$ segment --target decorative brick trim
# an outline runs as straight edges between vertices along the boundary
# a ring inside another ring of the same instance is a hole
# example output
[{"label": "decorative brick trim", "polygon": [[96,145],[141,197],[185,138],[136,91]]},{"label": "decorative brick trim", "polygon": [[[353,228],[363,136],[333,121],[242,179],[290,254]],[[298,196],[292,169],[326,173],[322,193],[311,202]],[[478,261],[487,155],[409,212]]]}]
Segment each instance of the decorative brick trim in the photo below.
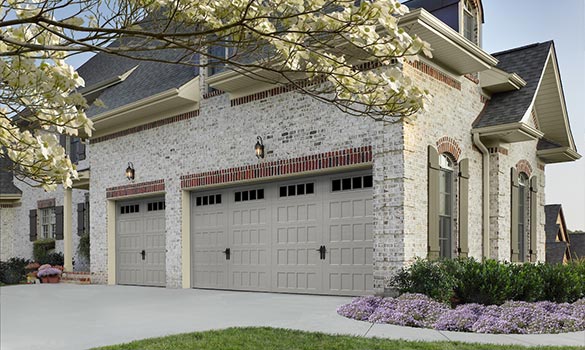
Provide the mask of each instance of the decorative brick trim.
[{"label": "decorative brick trim", "polygon": [[234,99],[230,101],[232,107],[238,106],[244,104],[264,99],[282,94],[289,92],[294,91],[310,86],[323,83],[325,80],[323,77],[318,79],[312,80],[305,79],[295,83],[291,83],[268,90],[245,96]]},{"label": "decorative brick trim", "polygon": [[218,96],[224,94],[225,92],[221,90],[213,90],[215,91],[208,92],[202,95],[203,100],[204,99],[208,99],[212,97]]},{"label": "decorative brick trim", "polygon": [[155,128],[173,123],[190,119],[199,115],[199,110],[195,110],[178,115],[167,118],[142,125],[124,130],[111,134],[91,139],[90,140],[91,144],[94,144],[117,138],[125,136],[147,130]]},{"label": "decorative brick trim", "polygon": [[51,198],[49,199],[41,200],[37,201],[37,208],[40,209],[52,207],[54,207],[56,206],[56,202],[55,198]]},{"label": "decorative brick trim", "polygon": [[143,194],[157,192],[161,192],[165,191],[165,184],[163,179],[153,181],[120,186],[108,188],[106,190],[106,198],[114,198],[127,196],[139,194]]},{"label": "decorative brick trim", "polygon": [[494,154],[499,153],[507,156],[509,153],[510,152],[506,149],[501,147],[489,147],[488,150],[490,154]]},{"label": "decorative brick trim", "polygon": [[479,84],[479,79],[476,74],[465,74],[464,77],[476,84]]},{"label": "decorative brick trim", "polygon": [[372,161],[372,150],[371,146],[361,147],[324,153],[277,161],[256,164],[195,174],[185,175],[181,176],[181,188],[191,188],[217,184],[226,184],[238,181],[266,178],[282,175],[288,175],[311,171],[368,163]]},{"label": "decorative brick trim", "polygon": [[0,209],[5,209],[21,207],[22,203],[20,202],[16,202],[18,203],[6,203],[0,204]]},{"label": "decorative brick trim", "polygon": [[454,79],[444,73],[425,63],[419,60],[417,61],[407,62],[416,69],[448,85],[449,86],[458,90],[461,90],[461,82]]},{"label": "decorative brick trim", "polygon": [[486,104],[489,100],[489,98],[483,95],[480,95],[480,102],[484,104]]},{"label": "decorative brick trim", "polygon": [[532,176],[532,171],[533,171],[532,167],[528,161],[526,160],[521,160],[516,164],[516,168],[518,172],[519,173],[523,172],[530,177]]},{"label": "decorative brick trim", "polygon": [[462,152],[460,147],[455,139],[445,136],[441,138],[436,142],[438,154],[447,153],[451,154],[457,163]]},{"label": "decorative brick trim", "polygon": [[545,164],[539,163],[538,162],[537,166],[539,170],[544,171],[545,171]]}]

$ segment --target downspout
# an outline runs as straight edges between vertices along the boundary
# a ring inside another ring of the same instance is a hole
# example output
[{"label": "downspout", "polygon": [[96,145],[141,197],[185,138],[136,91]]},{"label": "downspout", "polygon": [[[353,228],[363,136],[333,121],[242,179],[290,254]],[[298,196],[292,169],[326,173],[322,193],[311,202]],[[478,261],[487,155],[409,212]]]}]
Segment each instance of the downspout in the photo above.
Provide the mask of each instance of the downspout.
[{"label": "downspout", "polygon": [[480,133],[473,133],[473,143],[479,149],[482,154],[483,165],[482,168],[482,187],[483,191],[482,200],[483,214],[482,218],[483,230],[482,228],[483,236],[483,257],[487,260],[490,256],[490,248],[489,250],[490,240],[489,224],[490,216],[490,200],[489,171],[490,163],[489,156],[489,152],[487,148],[480,139]]}]

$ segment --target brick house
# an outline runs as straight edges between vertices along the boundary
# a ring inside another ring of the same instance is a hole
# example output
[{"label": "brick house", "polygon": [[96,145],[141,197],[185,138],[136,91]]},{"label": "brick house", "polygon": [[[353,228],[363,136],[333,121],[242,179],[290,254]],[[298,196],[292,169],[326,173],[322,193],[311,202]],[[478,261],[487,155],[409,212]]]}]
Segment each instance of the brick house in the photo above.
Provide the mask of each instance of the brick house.
[{"label": "brick house", "polygon": [[[417,257],[446,258],[465,256],[513,261],[545,261],[545,165],[579,159],[570,129],[553,42],[538,43],[490,55],[481,48],[483,9],[480,0],[412,0],[406,3],[413,11],[399,20],[401,25],[430,43],[435,57],[403,64],[404,74],[433,95],[428,110],[400,123],[384,123],[347,115],[336,108],[282,86],[268,85],[228,71],[198,70],[152,62],[139,62],[98,53],[78,70],[86,81],[85,95],[90,99],[99,97],[108,108],[92,107],[87,111],[97,127],[90,141],[64,140],[78,159],[83,178],[70,190],[47,193],[14,183],[22,192],[18,199],[2,200],[2,242],[10,242],[10,249],[2,250],[3,258],[8,255],[31,256],[31,241],[42,235],[59,235],[57,249],[64,250],[69,269],[75,252],[77,233],[91,233],[91,274],[93,283],[144,285],[344,295],[385,292],[392,273]],[[59,225],[49,229],[52,207]]]}]

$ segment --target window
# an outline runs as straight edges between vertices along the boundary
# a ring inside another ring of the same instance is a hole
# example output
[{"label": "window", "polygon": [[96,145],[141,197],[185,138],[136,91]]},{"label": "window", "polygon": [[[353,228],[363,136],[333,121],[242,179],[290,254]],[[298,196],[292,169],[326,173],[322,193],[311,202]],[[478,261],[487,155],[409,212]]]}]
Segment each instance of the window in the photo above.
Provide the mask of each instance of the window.
[{"label": "window", "polygon": [[204,206],[220,204],[222,203],[222,195],[220,194],[211,194],[213,195],[198,196],[196,199],[196,206]]},{"label": "window", "polygon": [[254,189],[256,190],[241,191],[235,192],[235,202],[240,202],[254,200],[259,200],[264,199],[264,190],[262,189]]},{"label": "window", "polygon": [[55,210],[54,206],[49,208],[39,209],[40,213],[40,226],[41,238],[56,238],[56,219]]},{"label": "window", "polygon": [[166,206],[165,201],[159,201],[155,202],[151,202],[147,203],[147,211],[160,211],[165,210]]},{"label": "window", "polygon": [[454,180],[454,165],[450,158],[445,154],[441,154],[439,158],[439,164],[440,168],[439,177],[439,235],[440,257],[448,258],[452,258],[452,244],[454,212],[454,188],[453,184]]},{"label": "window", "polygon": [[478,27],[477,16],[477,11],[474,5],[468,0],[465,0],[463,8],[463,14],[462,33],[467,39],[476,44],[478,44],[477,25]]},{"label": "window", "polygon": [[527,189],[529,185],[529,181],[528,176],[524,173],[520,173],[518,181],[518,249],[518,261],[525,262],[526,252],[527,222],[529,204],[528,206],[529,196],[529,192]]},{"label": "window", "polygon": [[295,184],[283,186],[280,186],[279,191],[279,197],[286,197],[314,194],[314,183],[303,183],[301,184]]},{"label": "window", "polygon": [[350,177],[340,179],[336,179],[332,180],[331,187],[332,192],[354,190],[370,188],[373,186],[373,179],[372,175],[368,175],[364,176]]},{"label": "window", "polygon": [[121,206],[121,214],[125,214],[138,213],[140,208],[138,204],[133,204],[135,205],[129,205]]}]

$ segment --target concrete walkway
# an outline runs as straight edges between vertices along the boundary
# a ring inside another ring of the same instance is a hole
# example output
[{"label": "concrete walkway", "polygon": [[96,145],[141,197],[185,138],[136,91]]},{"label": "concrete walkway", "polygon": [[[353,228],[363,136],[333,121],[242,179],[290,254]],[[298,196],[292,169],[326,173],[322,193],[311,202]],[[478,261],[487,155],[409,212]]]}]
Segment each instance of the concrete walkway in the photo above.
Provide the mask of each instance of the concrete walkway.
[{"label": "concrete walkway", "polygon": [[535,345],[562,345],[585,346],[585,332],[555,335],[490,335],[450,332],[440,332],[435,330],[374,324],[347,319],[336,314],[336,308],[352,298],[337,297],[198,290],[178,290],[159,288],[115,286],[55,284],[10,286],[0,288],[0,349],[5,350],[32,349],[81,349],[179,333],[244,326],[265,326],[323,332],[327,333],[414,340],[439,341],[457,341],[508,344]]}]

